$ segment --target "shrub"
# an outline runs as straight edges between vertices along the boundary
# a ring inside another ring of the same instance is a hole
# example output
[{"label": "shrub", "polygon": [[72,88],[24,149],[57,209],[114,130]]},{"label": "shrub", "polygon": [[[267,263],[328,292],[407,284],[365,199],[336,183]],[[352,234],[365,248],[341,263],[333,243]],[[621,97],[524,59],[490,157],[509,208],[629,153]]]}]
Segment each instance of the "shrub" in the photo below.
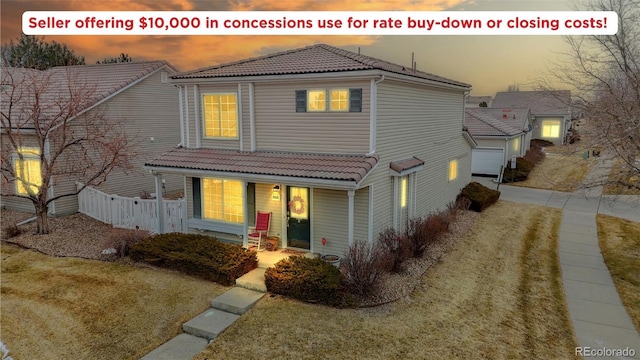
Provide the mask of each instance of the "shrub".
[{"label": "shrub", "polygon": [[503,178],[503,183],[517,182],[526,180],[534,165],[522,157],[518,157],[516,160],[516,169],[511,169],[511,161],[508,161],[507,165],[504,171]]},{"label": "shrub", "polygon": [[480,212],[496,202],[499,198],[501,192],[494,190],[490,189],[476,182],[471,182],[463,188],[457,198],[465,198],[469,199],[470,203],[470,210]]},{"label": "shrub", "polygon": [[404,271],[404,262],[412,256],[412,248],[411,241],[407,238],[406,234],[401,234],[391,228],[387,228],[379,234],[379,240],[378,240],[383,252],[383,256],[386,258],[382,263],[386,265],[389,272],[398,273]]},{"label": "shrub", "polygon": [[540,148],[554,146],[554,143],[550,141],[542,139],[532,139],[530,142],[530,146],[532,147],[536,147]]},{"label": "shrub", "polygon": [[[150,236],[149,232],[145,230],[124,229],[116,228],[112,228],[100,247],[103,251],[100,256],[102,260],[112,261],[129,255],[131,246]],[[112,248],[114,252],[103,252]]]},{"label": "shrub", "polygon": [[545,158],[545,154],[541,147],[531,147],[524,156],[525,161],[526,160],[533,165],[537,164]]},{"label": "shrub", "polygon": [[389,259],[384,256],[383,250],[379,243],[374,244],[364,241],[355,241],[348,249],[343,263],[342,270],[344,274],[346,290],[356,295],[366,296],[372,293],[375,289],[380,277],[389,266],[383,262]]},{"label": "shrub", "polygon": [[224,285],[233,285],[237,278],[256,268],[258,263],[256,252],[247,250],[236,244],[223,243],[215,238],[198,234],[168,233],[154,236],[139,242],[131,247],[130,256],[133,260],[146,262],[158,266],[173,269],[208,280],[214,281]]},{"label": "shrub", "polygon": [[17,236],[21,234],[22,231],[18,227],[15,223],[5,226],[2,230],[3,238],[5,239],[9,239]]},{"label": "shrub", "polygon": [[265,272],[265,283],[268,291],[272,293],[282,295],[309,302],[315,302],[332,305],[339,305],[344,304],[346,298],[343,293],[344,279],[343,275],[337,267],[319,258],[312,259],[299,256],[295,256],[281,260],[272,267],[268,268]]}]

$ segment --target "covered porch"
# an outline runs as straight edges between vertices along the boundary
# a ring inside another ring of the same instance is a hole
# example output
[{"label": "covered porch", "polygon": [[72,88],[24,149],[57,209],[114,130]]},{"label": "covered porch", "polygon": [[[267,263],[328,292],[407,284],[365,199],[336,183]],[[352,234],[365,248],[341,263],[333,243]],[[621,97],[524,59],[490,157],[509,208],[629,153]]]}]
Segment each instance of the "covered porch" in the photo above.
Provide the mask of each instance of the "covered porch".
[{"label": "covered porch", "polygon": [[[187,227],[189,232],[201,232],[248,247],[247,235],[256,223],[257,211],[270,213],[270,222],[267,236],[279,238],[278,252],[260,251],[259,255],[267,262],[276,261],[286,256],[284,251],[292,250],[316,253],[342,254],[355,238],[366,239],[371,236],[371,188],[363,185],[363,181],[378,162],[377,156],[329,155],[270,152],[248,152],[214,149],[191,149],[177,148],[145,165],[155,174],[157,186],[162,186],[162,174],[177,173],[185,175],[185,195],[187,202]],[[160,224],[158,231],[164,232]]]}]

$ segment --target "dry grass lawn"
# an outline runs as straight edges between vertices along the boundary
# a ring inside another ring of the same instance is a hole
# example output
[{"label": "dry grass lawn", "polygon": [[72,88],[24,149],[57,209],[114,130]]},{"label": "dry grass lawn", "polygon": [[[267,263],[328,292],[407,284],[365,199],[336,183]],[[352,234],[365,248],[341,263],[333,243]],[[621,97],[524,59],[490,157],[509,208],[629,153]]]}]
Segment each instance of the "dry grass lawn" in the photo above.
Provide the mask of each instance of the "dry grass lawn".
[{"label": "dry grass lawn", "polygon": [[2,328],[0,337],[14,359],[138,359],[153,349],[181,332],[182,323],[208,308],[210,300],[227,289],[214,283],[163,270],[74,258],[58,258],[8,245],[1,245],[1,272],[0,290],[2,302],[0,311]]},{"label": "dry grass lawn", "polygon": [[423,276],[421,283],[411,295],[394,303],[379,307],[362,309],[336,309],[304,303],[280,297],[265,297],[194,359],[427,359],[514,359],[519,358],[572,359],[575,344],[562,290],[557,251],[557,237],[561,216],[560,210],[501,201],[484,212],[469,232],[460,238],[449,253]]},{"label": "dry grass lawn", "polygon": [[556,148],[556,146],[545,149],[547,152],[546,156],[540,163],[536,164],[526,180],[521,182],[516,182],[510,185],[551,190],[567,192],[572,192],[579,186],[590,169],[590,165],[595,161],[591,158],[587,160],[583,159],[580,152],[563,153],[557,152],[549,152],[548,149]]},{"label": "dry grass lawn", "polygon": [[608,268],[611,274],[621,299],[632,319],[636,328],[640,331],[640,223],[630,221],[614,217],[603,215],[597,215],[599,244]]},{"label": "dry grass lawn", "polygon": [[637,188],[625,186],[616,182],[618,181],[623,181],[634,184],[640,185],[640,178],[637,176],[630,178],[622,174],[626,173],[623,169],[623,163],[619,158],[614,164],[609,175],[607,184],[605,184],[603,190],[604,194],[615,195],[640,195],[640,191]]}]

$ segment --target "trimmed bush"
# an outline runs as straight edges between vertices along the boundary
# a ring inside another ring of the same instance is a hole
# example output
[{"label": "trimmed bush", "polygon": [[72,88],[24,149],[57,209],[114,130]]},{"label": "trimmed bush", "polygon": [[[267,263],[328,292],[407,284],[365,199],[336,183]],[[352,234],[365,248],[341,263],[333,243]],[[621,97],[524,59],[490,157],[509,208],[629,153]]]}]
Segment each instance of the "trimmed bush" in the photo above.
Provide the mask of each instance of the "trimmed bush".
[{"label": "trimmed bush", "polygon": [[490,189],[477,182],[471,182],[463,188],[457,198],[465,198],[469,199],[470,203],[469,209],[478,212],[480,212],[496,202],[499,198],[501,192],[494,190]]},{"label": "trimmed bush", "polygon": [[516,160],[516,169],[511,169],[511,161],[509,160],[505,169],[504,168],[503,181],[504,183],[517,182],[526,180],[529,174],[535,165],[533,164],[522,157],[518,157]]},{"label": "trimmed bush", "polygon": [[227,286],[234,284],[236,279],[253,269],[257,268],[258,263],[256,252],[247,250],[236,244],[223,243],[213,237],[196,234],[169,233],[154,236],[139,242],[131,247],[130,256],[133,260],[146,262],[156,266],[173,269]]},{"label": "trimmed bush", "polygon": [[265,283],[268,291],[272,293],[286,296],[308,302],[314,302],[332,305],[342,305],[345,301],[345,297],[342,291],[344,284],[344,278],[339,269],[335,266],[318,258],[312,259],[300,256],[293,256],[280,261],[265,271]]},{"label": "trimmed bush", "polygon": [[147,230],[142,230],[112,228],[109,232],[106,238],[101,245],[102,251],[106,250],[113,249],[114,253],[101,253],[100,258],[107,261],[113,261],[129,255],[130,247],[144,239],[149,238],[150,234]]},{"label": "trimmed bush", "polygon": [[533,165],[537,164],[545,158],[545,154],[541,147],[531,147],[524,156],[524,159],[528,161]]},{"label": "trimmed bush", "polygon": [[530,147],[536,147],[540,148],[554,146],[554,143],[550,141],[542,139],[532,139],[530,142]]},{"label": "trimmed bush", "polygon": [[387,266],[386,270],[395,273],[400,273],[404,271],[404,262],[412,256],[412,247],[411,240],[407,238],[406,234],[402,234],[391,228],[387,228],[379,234],[379,243],[383,251],[383,256],[387,258],[381,263]]},{"label": "trimmed bush", "polygon": [[9,239],[17,236],[21,234],[22,231],[21,231],[15,223],[5,226],[2,230],[2,234],[4,239]]},{"label": "trimmed bush", "polygon": [[346,290],[355,295],[362,296],[366,296],[372,293],[375,289],[380,277],[389,266],[383,262],[387,260],[379,243],[373,244],[361,240],[353,243],[348,249],[343,262],[342,269],[345,279]]}]

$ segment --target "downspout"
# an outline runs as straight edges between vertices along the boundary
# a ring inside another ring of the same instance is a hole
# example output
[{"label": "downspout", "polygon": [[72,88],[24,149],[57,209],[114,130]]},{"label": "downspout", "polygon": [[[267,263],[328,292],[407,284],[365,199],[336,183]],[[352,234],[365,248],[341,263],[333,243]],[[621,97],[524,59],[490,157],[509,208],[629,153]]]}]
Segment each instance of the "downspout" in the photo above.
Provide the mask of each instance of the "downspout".
[{"label": "downspout", "polygon": [[254,83],[249,83],[249,100],[250,122],[250,151],[256,151],[256,139],[255,122],[255,118],[254,95]]},{"label": "downspout", "polygon": [[374,155],[376,151],[377,123],[377,85],[386,79],[383,73],[380,78],[376,81],[373,79],[371,79],[370,84],[371,89],[370,100],[370,144],[368,156]]},{"label": "downspout", "polygon": [[348,197],[348,243],[350,247],[354,242],[354,201],[355,191],[353,190],[349,190],[347,191]]},{"label": "downspout", "polygon": [[185,84],[184,91],[184,100],[185,118],[185,125],[186,129],[185,136],[186,147],[189,148],[191,147],[190,140],[190,128],[189,124],[190,118],[189,120],[188,101],[188,92]]},{"label": "downspout", "polygon": [[184,121],[183,104],[182,86],[175,85],[178,89],[179,101],[179,113],[180,127],[181,141],[179,145],[179,146],[184,147],[185,145]]}]

